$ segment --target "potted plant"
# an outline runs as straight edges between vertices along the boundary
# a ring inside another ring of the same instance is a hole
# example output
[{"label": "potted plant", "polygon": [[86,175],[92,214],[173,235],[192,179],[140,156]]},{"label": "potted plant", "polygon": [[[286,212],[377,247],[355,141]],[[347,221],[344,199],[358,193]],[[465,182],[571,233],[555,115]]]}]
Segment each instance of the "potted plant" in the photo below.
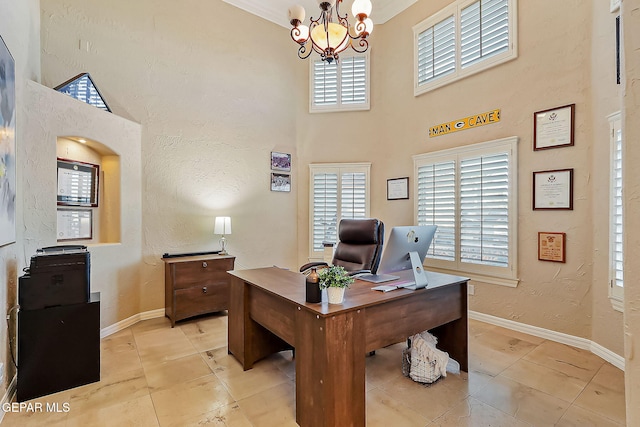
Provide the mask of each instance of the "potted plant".
[{"label": "potted plant", "polygon": [[319,285],[321,289],[327,289],[327,292],[329,303],[335,304],[339,304],[343,302],[345,289],[351,285],[354,281],[353,277],[349,276],[345,269],[340,266],[330,266],[330,267],[323,269],[318,273],[319,277]]}]

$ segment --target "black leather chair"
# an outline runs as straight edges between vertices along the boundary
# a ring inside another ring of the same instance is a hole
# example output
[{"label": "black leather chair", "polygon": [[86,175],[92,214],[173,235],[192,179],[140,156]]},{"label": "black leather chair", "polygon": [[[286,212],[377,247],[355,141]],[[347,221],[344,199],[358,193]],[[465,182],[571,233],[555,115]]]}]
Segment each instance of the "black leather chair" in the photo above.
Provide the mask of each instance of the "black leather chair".
[{"label": "black leather chair", "polygon": [[[339,242],[334,253],[332,264],[344,267],[351,275],[366,272],[376,273],[379,265],[383,247],[384,229],[384,224],[378,219],[369,218],[367,219],[344,219],[340,221],[338,232]],[[324,262],[314,262],[303,265],[300,269],[302,273],[313,267],[323,267],[328,265]]]}]

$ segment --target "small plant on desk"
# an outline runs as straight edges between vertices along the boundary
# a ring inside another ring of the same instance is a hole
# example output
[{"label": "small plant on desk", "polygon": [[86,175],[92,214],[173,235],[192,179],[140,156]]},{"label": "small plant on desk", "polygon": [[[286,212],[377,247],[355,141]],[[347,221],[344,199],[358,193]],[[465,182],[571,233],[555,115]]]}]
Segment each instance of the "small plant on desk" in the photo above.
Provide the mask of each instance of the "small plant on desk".
[{"label": "small plant on desk", "polygon": [[330,266],[330,267],[323,269],[318,273],[319,277],[319,285],[321,289],[327,289],[329,303],[336,303],[338,304],[343,302],[345,289],[351,285],[355,280],[353,277],[349,276],[345,269],[340,266]]}]

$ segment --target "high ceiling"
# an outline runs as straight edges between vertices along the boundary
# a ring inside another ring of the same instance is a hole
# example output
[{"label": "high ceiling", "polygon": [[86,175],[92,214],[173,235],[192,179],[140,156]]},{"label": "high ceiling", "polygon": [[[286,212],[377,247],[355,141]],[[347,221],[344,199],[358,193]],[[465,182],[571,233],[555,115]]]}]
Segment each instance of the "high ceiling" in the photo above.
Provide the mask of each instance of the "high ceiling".
[{"label": "high ceiling", "polygon": [[[305,22],[308,26],[308,21],[309,17],[317,18],[319,14],[318,0],[222,0],[228,3],[286,28],[291,28],[287,17],[289,7],[296,4],[300,4],[305,8],[307,15]],[[375,24],[381,24],[387,21],[416,2],[418,0],[371,0],[373,8],[371,17]],[[340,5],[341,14],[347,13],[351,16],[351,5],[353,0],[346,0]]]}]

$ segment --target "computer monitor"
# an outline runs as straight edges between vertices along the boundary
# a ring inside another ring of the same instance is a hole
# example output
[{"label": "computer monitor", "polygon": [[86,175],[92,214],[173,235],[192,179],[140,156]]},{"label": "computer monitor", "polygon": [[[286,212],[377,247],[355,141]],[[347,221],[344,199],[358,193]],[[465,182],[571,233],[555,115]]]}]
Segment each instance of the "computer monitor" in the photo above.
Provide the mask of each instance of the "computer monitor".
[{"label": "computer monitor", "polygon": [[388,240],[386,244],[378,270],[378,274],[383,273],[388,273],[412,269],[412,262],[409,255],[412,252],[417,253],[421,265],[425,258],[432,241],[437,228],[436,224],[426,226],[403,226],[393,227]]}]

